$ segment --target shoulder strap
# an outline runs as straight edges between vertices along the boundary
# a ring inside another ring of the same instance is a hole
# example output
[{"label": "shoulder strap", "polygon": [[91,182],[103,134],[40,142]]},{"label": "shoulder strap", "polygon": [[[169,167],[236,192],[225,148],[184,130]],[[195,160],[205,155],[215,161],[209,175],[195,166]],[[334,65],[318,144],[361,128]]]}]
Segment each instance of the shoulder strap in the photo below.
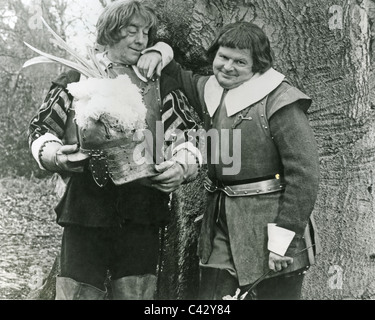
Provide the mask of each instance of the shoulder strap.
[{"label": "shoulder strap", "polygon": [[311,105],[311,98],[295,87],[287,80],[285,79],[275,90],[268,95],[268,102],[266,107],[267,121],[280,109],[297,101],[301,101],[300,106],[306,113]]}]

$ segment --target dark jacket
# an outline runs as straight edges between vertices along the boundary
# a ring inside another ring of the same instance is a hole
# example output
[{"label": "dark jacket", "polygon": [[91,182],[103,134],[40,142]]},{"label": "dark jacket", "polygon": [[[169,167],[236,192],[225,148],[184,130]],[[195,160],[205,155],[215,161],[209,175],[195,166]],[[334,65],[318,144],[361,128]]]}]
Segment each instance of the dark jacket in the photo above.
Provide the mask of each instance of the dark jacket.
[{"label": "dark jacket", "polygon": [[[86,166],[84,173],[62,174],[67,179],[67,186],[65,192],[55,209],[58,223],[63,226],[70,224],[75,224],[93,227],[107,227],[118,226],[129,221],[146,224],[165,225],[169,220],[169,211],[168,207],[169,195],[155,189],[136,182],[127,183],[117,187],[110,181],[103,187],[99,187],[92,178],[92,174]],[[67,83],[79,81],[79,74],[75,71],[70,71],[61,75],[54,81],[44,102],[37,115],[32,119],[29,129],[29,141],[30,145],[39,137],[48,131],[67,143],[74,143],[77,138],[73,129],[67,129],[71,124],[69,120],[71,103],[73,98],[66,89]],[[146,117],[149,125],[154,126],[156,121],[161,121],[161,115],[168,106],[161,103],[168,94],[179,91],[177,96],[184,96],[175,81],[166,74],[156,81],[149,81],[143,90],[145,97],[149,102],[147,106],[148,110]],[[173,122],[174,118],[168,118],[170,126]],[[130,67],[128,71],[135,77]]]}]

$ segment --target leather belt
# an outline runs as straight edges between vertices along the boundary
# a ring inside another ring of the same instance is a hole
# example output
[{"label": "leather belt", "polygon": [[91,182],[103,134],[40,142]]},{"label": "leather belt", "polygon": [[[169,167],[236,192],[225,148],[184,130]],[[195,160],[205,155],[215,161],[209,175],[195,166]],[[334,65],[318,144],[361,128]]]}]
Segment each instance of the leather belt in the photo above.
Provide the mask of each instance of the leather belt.
[{"label": "leather belt", "polygon": [[206,190],[212,193],[218,191],[224,192],[227,196],[231,197],[248,196],[270,193],[280,191],[285,189],[285,184],[277,174],[277,178],[271,179],[255,182],[243,184],[231,185],[225,185],[222,183],[220,183],[220,186],[214,183],[207,177],[204,182],[204,186]]}]

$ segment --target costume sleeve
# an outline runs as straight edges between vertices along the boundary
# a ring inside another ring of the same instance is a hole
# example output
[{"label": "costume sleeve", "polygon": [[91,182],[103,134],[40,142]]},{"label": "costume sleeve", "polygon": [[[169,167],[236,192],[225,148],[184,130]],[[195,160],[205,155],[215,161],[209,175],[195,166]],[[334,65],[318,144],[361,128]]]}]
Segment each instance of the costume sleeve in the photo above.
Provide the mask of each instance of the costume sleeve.
[{"label": "costume sleeve", "polygon": [[[172,151],[176,160],[182,164],[188,164],[193,168],[197,162],[201,166],[204,162],[200,151],[197,145],[195,145],[188,141],[188,131],[192,129],[198,129],[198,126],[191,114],[192,109],[197,113],[201,120],[203,119],[203,110],[204,106],[203,97],[204,84],[208,77],[195,75],[190,71],[184,70],[176,61],[172,60],[163,70],[163,74],[173,79],[181,90],[176,90],[170,95],[169,102],[173,107],[168,110],[164,107],[169,104],[164,104],[163,122],[166,128],[166,138],[172,131],[175,136],[175,142]],[[165,120],[172,112],[176,118],[175,124],[171,125],[173,117],[170,117],[169,120]],[[178,130],[170,131],[171,128],[185,130],[183,134]]]},{"label": "costume sleeve", "polygon": [[173,49],[166,43],[162,42],[158,42],[153,46],[148,48],[142,51],[142,54],[145,54],[146,52],[155,51],[159,52],[161,54],[162,58],[162,66],[163,68],[171,62],[174,56],[174,54]]},{"label": "costume sleeve", "polygon": [[[302,237],[315,203],[317,197],[319,182],[319,165],[317,145],[312,129],[309,124],[307,116],[300,105],[301,101],[299,100],[278,110],[270,119],[270,129],[275,143],[279,152],[284,170],[284,178],[286,185],[285,191],[283,195],[279,213],[274,223],[280,228],[286,229],[295,234],[296,239]],[[269,242],[277,243],[277,231],[281,231],[285,236],[285,230],[279,230],[274,228],[273,239],[269,239]],[[284,238],[281,235],[279,239]],[[288,240],[286,244],[288,248]]]},{"label": "costume sleeve", "polygon": [[182,68],[183,67],[174,60],[172,60],[163,70],[163,72],[174,79],[182,89],[186,95],[191,105],[197,113],[199,117],[203,120],[204,105],[203,94],[204,86],[208,78],[209,77],[193,74],[193,71],[188,71]]},{"label": "costume sleeve", "polygon": [[202,157],[198,147],[188,140],[189,131],[198,129],[198,125],[190,111],[191,106],[185,94],[180,90],[176,89],[169,93],[163,100],[162,119],[164,126],[165,136],[165,140],[169,142],[170,151],[168,153],[176,159],[179,163],[194,164],[198,163],[202,166]]},{"label": "costume sleeve", "polygon": [[35,116],[31,119],[28,130],[28,138],[31,151],[40,168],[44,170],[44,166],[41,164],[39,155],[41,150],[47,141],[55,141],[60,144],[65,132],[65,125],[67,121],[69,109],[71,108],[72,98],[65,89],[67,83],[71,82],[78,81],[77,72],[73,71],[69,71],[68,73],[62,73],[53,83],[44,101]]}]

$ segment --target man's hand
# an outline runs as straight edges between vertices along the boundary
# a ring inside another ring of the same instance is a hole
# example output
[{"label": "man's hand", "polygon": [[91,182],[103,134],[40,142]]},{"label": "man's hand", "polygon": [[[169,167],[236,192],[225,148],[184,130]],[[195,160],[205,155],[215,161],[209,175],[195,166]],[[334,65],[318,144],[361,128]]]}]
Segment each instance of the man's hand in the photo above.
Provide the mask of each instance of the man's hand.
[{"label": "man's hand", "polygon": [[162,173],[154,177],[150,178],[153,187],[163,192],[168,193],[175,191],[184,181],[184,170],[182,166],[178,162],[172,161],[165,161],[160,164],[155,166],[155,170]]},{"label": "man's hand", "polygon": [[62,171],[77,172],[83,172],[84,168],[83,160],[85,160],[88,156],[83,154],[79,152],[79,148],[77,144],[73,145],[65,145],[61,146],[56,153],[55,158],[55,163]]},{"label": "man's hand", "polygon": [[157,76],[161,77],[162,65],[162,58],[161,54],[157,51],[149,51],[140,56],[140,57],[138,61],[137,66],[140,72],[145,78],[150,79],[156,71]]},{"label": "man's hand", "polygon": [[274,271],[277,272],[282,270],[288,267],[289,265],[293,263],[293,258],[285,256],[281,256],[275,253],[271,252],[270,251],[269,258],[269,268]]}]

